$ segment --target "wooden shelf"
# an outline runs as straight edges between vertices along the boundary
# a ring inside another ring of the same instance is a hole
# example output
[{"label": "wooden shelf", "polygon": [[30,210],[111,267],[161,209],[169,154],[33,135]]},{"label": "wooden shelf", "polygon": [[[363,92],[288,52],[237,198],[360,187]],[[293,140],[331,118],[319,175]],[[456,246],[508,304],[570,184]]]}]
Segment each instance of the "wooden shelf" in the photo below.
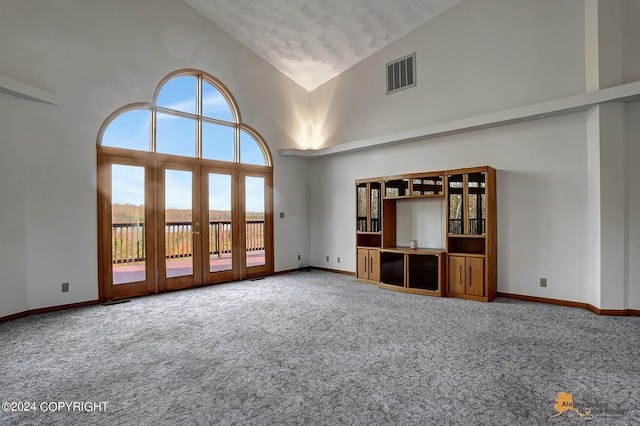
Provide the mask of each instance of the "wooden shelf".
[{"label": "wooden shelf", "polygon": [[443,248],[422,248],[412,249],[409,247],[386,247],[379,250],[382,252],[388,252],[403,253],[421,255],[441,255],[446,254],[446,250]]},{"label": "wooden shelf", "polygon": [[[435,296],[450,296],[488,302],[497,295],[496,186],[496,170],[487,166],[454,170],[418,173],[356,180],[356,229],[356,242],[358,257],[357,279],[364,282],[375,283],[382,288],[411,293]],[[426,199],[442,198],[446,200],[442,219],[447,226],[445,234],[446,248],[412,248],[397,245],[398,203],[402,204],[406,200]],[[378,232],[365,232],[372,227]]]}]

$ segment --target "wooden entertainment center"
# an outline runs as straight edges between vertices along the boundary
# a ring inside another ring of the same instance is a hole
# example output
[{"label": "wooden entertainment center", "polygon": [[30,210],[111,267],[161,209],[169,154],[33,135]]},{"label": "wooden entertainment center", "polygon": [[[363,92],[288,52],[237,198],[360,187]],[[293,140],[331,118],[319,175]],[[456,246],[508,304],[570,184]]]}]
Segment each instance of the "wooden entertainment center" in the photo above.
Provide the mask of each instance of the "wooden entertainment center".
[{"label": "wooden entertainment center", "polygon": [[[356,180],[356,225],[357,281],[371,283],[387,289],[434,296],[447,296],[487,302],[495,298],[497,290],[497,235],[496,170],[487,166],[373,178]],[[445,247],[434,248],[403,246],[397,246],[397,208],[399,203],[421,199],[439,199],[444,201],[444,237]]]}]

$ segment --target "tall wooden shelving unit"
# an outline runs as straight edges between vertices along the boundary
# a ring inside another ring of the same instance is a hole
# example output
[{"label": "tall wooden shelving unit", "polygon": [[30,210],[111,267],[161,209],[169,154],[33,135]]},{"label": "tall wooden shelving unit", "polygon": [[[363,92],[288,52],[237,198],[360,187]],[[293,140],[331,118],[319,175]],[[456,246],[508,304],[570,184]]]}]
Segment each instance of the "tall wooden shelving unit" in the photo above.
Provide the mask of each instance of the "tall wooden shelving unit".
[{"label": "tall wooden shelving unit", "polygon": [[496,170],[486,166],[446,171],[447,197],[446,221],[447,227],[447,295],[462,298],[481,301],[490,301],[496,297],[497,289],[497,214],[496,191]]},{"label": "tall wooden shelving unit", "polygon": [[[449,296],[481,301],[489,301],[496,297],[497,283],[497,238],[496,177],[495,169],[484,166],[464,169],[409,174],[356,180],[356,228],[357,280],[393,290],[436,296]],[[445,199],[446,247],[425,248],[397,247],[396,205],[404,200],[424,199],[438,198]]]}]

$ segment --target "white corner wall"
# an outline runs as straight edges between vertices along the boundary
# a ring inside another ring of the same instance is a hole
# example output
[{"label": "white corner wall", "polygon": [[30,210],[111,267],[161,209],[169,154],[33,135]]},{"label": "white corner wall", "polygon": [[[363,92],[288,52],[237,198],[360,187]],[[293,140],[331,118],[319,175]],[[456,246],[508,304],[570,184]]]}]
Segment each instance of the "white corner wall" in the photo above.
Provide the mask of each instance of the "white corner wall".
[{"label": "white corner wall", "polygon": [[626,293],[628,304],[626,308],[640,310],[640,254],[640,190],[640,135],[640,101],[626,105],[626,133],[627,147],[625,168],[627,173],[626,179],[627,209],[626,219],[628,232],[626,240],[627,267],[626,278],[627,286]]},{"label": "white corner wall", "polygon": [[[275,269],[282,270],[297,268],[297,254],[307,258],[309,251],[307,160],[279,157],[278,148],[292,144],[295,136],[292,129],[308,102],[308,93],[204,18],[183,2],[171,0],[67,0],[63,2],[3,0],[0,18],[0,74],[56,94],[57,105],[39,104],[0,93],[0,198],[0,231],[3,236],[0,242],[0,317],[32,309],[95,300],[98,296],[97,269],[96,140],[99,128],[108,115],[116,109],[131,102],[151,101],[157,83],[170,72],[184,68],[196,68],[216,76],[230,89],[239,105],[243,120],[262,134],[269,145],[274,158],[274,210],[286,212],[285,219],[275,219]],[[70,282],[70,293],[60,293],[61,282]]]},{"label": "white corner wall", "polygon": [[[473,0],[460,3],[381,51],[373,55],[312,92],[316,120],[324,129],[324,147],[400,131],[583,93],[585,86],[585,0]],[[415,87],[386,96],[385,63],[416,51],[417,74]]]},{"label": "white corner wall", "polygon": [[636,0],[625,0],[624,5],[624,63],[623,74],[624,82],[626,83],[640,80],[640,2]]},{"label": "white corner wall", "polygon": [[[437,139],[368,150],[314,161],[311,180],[312,264],[331,268],[355,270],[354,196],[353,181],[357,178],[488,164],[498,169],[499,252],[498,291],[585,303],[604,310],[633,309],[638,306],[637,227],[633,218],[638,216],[635,197],[628,195],[637,177],[637,130],[634,120],[637,108],[627,114],[625,104],[599,105],[588,112]],[[637,5],[625,0],[536,1],[481,0],[464,2],[321,87],[312,93],[317,122],[324,127],[325,147],[541,101],[561,98],[584,92],[588,78],[595,78],[595,90],[637,80],[638,62]],[[384,92],[384,63],[417,51],[417,87],[388,96]],[[587,6],[595,5],[594,15],[586,28]],[[540,277],[548,278],[549,288],[539,288]],[[586,31],[597,30],[595,45]],[[401,212],[410,221],[412,212]],[[347,196],[345,204],[334,201]]]},{"label": "white corner wall", "polygon": [[6,94],[0,93],[0,156],[0,233],[1,237],[0,243],[0,317],[15,312],[27,310],[26,284],[26,260],[27,256],[26,241],[27,226],[25,221],[26,209],[26,186],[27,172],[24,159],[25,150],[21,147],[22,143],[21,138],[12,135],[4,121],[10,122],[29,119],[15,114],[16,109],[23,101]]},{"label": "white corner wall", "polygon": [[[359,178],[487,165],[497,168],[498,234],[498,291],[502,292],[589,303],[594,303],[591,293],[586,287],[588,266],[587,257],[587,175],[586,114],[581,113],[459,135],[339,156],[317,159],[312,164],[311,192],[312,252],[312,263],[317,266],[355,271],[355,235],[354,224],[355,200],[354,179]],[[548,288],[539,288],[539,277],[548,278]],[[342,261],[340,265],[334,261],[339,255]],[[437,221],[432,226],[441,227]]]}]

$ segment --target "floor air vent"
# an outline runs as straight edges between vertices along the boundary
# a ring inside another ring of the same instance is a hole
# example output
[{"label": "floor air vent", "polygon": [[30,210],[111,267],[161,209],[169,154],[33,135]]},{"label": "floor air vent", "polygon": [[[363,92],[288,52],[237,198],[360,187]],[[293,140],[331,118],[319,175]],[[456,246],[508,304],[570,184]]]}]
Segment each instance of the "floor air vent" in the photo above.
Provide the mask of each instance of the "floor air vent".
[{"label": "floor air vent", "polygon": [[386,64],[387,74],[387,94],[395,92],[399,90],[415,86],[415,53],[412,54],[397,60],[390,62]]}]

